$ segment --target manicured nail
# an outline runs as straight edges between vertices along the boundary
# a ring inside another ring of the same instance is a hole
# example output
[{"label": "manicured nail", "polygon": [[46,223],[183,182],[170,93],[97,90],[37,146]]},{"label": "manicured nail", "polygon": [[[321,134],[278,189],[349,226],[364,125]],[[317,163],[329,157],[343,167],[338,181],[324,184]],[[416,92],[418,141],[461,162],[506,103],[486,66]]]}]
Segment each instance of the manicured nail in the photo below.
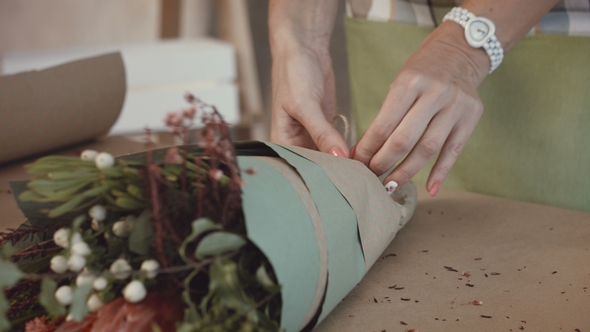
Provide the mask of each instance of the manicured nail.
[{"label": "manicured nail", "polygon": [[440,187],[440,181],[439,183],[438,181],[434,183],[429,192],[429,193],[433,198],[436,195]]},{"label": "manicured nail", "polygon": [[347,157],[343,150],[339,147],[335,147],[330,150],[330,154],[334,155],[334,156],[346,158]]},{"label": "manicured nail", "polygon": [[387,193],[391,195],[396,189],[398,187],[398,183],[395,181],[389,181],[385,186]]},{"label": "manicured nail", "polygon": [[353,146],[350,152],[350,157],[351,159],[354,158],[355,150],[356,150],[356,146],[357,145]]}]

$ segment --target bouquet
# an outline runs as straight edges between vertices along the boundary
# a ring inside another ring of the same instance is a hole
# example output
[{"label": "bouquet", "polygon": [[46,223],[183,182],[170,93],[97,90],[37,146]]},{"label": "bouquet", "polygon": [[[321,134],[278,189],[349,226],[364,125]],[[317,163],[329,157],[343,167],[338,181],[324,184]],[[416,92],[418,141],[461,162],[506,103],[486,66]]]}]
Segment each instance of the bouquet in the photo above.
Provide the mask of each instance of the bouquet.
[{"label": "bouquet", "polygon": [[415,189],[411,183],[396,191],[391,198],[375,176],[360,163],[305,149],[258,142],[231,143],[228,128],[215,108],[188,94],[190,108],[167,116],[166,121],[172,132],[187,142],[190,128],[197,117],[203,122],[198,144],[155,150],[148,144],[147,152],[116,158],[107,153],[85,150],[80,158],[53,156],[42,158],[26,167],[35,179],[10,183],[28,221],[17,229],[0,234],[0,316],[0,330],[62,331],[266,331],[312,329],[356,285],[411,215],[415,205]]}]

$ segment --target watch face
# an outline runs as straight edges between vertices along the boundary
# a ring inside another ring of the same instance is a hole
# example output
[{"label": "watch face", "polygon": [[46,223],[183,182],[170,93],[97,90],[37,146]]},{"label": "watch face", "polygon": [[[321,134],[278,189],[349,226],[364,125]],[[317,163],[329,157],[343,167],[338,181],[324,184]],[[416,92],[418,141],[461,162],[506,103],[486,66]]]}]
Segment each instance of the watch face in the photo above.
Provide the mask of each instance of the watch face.
[{"label": "watch face", "polygon": [[495,33],[495,28],[492,22],[486,18],[476,17],[468,22],[465,31],[465,36],[469,44],[473,47],[480,47],[484,44],[487,39]]}]

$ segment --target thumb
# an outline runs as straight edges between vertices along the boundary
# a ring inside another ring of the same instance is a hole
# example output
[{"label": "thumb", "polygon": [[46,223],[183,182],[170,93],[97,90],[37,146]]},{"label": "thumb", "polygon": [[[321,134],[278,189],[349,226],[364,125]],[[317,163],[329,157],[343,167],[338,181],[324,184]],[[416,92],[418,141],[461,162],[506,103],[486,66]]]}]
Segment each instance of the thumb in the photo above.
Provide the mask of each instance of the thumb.
[{"label": "thumb", "polygon": [[302,125],[306,128],[312,139],[320,151],[323,152],[332,154],[336,156],[348,158],[349,156],[349,149],[345,140],[342,136],[325,117],[323,112],[319,109],[312,112],[308,112],[307,116],[299,120]]}]

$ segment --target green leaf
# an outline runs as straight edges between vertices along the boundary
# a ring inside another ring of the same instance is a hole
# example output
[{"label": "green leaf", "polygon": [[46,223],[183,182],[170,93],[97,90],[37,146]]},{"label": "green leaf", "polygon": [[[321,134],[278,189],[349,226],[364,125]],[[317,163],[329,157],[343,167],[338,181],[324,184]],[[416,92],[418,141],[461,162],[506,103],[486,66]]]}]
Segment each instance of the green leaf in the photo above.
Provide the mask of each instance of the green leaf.
[{"label": "green leaf", "polygon": [[137,210],[145,207],[146,204],[130,197],[118,197],[116,200],[116,204],[117,206],[126,210]]},{"label": "green leaf", "polygon": [[30,188],[38,192],[42,192],[43,190],[47,190],[49,192],[53,192],[71,187],[77,185],[81,183],[87,183],[91,180],[82,178],[82,179],[57,180],[33,180],[28,184],[29,188]]},{"label": "green leaf", "polygon": [[48,177],[53,180],[59,180],[80,179],[97,179],[98,177],[98,173],[96,172],[90,172],[86,171],[88,172],[53,172],[48,174]]},{"label": "green leaf", "polygon": [[275,284],[268,274],[264,265],[265,264],[261,264],[259,268],[257,269],[256,274],[256,278],[261,285],[265,288],[268,289],[272,289],[275,285]]},{"label": "green leaf", "polygon": [[236,250],[240,248],[246,244],[246,240],[241,236],[233,233],[219,231],[207,235],[200,241],[195,253],[196,257],[200,259],[207,256],[219,255],[231,251]]},{"label": "green leaf", "polygon": [[7,300],[3,291],[0,291],[0,331],[8,331],[11,326],[10,322],[6,316],[5,315],[6,310],[10,307],[9,303]]},{"label": "green leaf", "polygon": [[81,195],[87,198],[94,197],[104,193],[110,190],[114,185],[112,184],[106,184],[101,186],[100,186],[89,189],[83,192]]},{"label": "green leaf", "polygon": [[127,192],[136,198],[141,199],[139,200],[144,200],[144,195],[143,191],[139,186],[131,184],[130,183],[127,187]]},{"label": "green leaf", "polygon": [[81,195],[78,195],[73,198],[65,203],[51,210],[48,215],[50,218],[54,218],[62,215],[73,210],[84,201],[85,197]]},{"label": "green leaf", "polygon": [[187,322],[196,322],[199,318],[199,314],[196,306],[194,302],[192,301],[190,292],[191,288],[190,284],[193,278],[199,273],[199,269],[195,269],[183,280],[184,290],[181,294],[182,300],[186,303],[187,307],[185,310],[184,321]]},{"label": "green leaf", "polygon": [[73,299],[72,303],[70,307],[70,311],[75,321],[80,322],[88,312],[88,308],[86,304],[89,294],[92,288],[92,284],[85,284],[75,288],[73,295]]},{"label": "green leaf", "polygon": [[186,256],[185,251],[187,245],[192,241],[205,232],[213,230],[217,230],[221,229],[221,226],[217,224],[206,218],[201,218],[192,222],[192,231],[190,235],[184,240],[182,245],[180,249],[179,248],[179,253],[185,262],[191,262]]},{"label": "green leaf", "polygon": [[129,237],[129,250],[140,255],[147,255],[149,252],[149,246],[153,241],[153,232],[152,225],[150,221],[151,217],[151,214],[149,210],[144,210],[137,218],[134,226]]},{"label": "green leaf", "polygon": [[65,307],[58,302],[55,297],[55,292],[57,288],[57,283],[53,280],[49,278],[43,278],[41,282],[41,290],[39,298],[39,303],[44,307],[48,314],[56,316],[63,316],[67,313]]},{"label": "green leaf", "polygon": [[17,265],[9,261],[4,260],[0,260],[0,289],[14,285],[20,279],[24,276],[17,266]]},{"label": "green leaf", "polygon": [[109,177],[120,177],[125,175],[121,168],[115,166],[113,167],[104,168],[100,170],[101,172]]},{"label": "green leaf", "polygon": [[76,193],[85,187],[91,184],[92,181],[88,180],[89,181],[83,181],[76,184],[63,189],[58,190],[54,190],[49,188],[31,188],[35,191],[41,195],[50,198],[54,201],[60,200],[66,198],[68,198]]}]

